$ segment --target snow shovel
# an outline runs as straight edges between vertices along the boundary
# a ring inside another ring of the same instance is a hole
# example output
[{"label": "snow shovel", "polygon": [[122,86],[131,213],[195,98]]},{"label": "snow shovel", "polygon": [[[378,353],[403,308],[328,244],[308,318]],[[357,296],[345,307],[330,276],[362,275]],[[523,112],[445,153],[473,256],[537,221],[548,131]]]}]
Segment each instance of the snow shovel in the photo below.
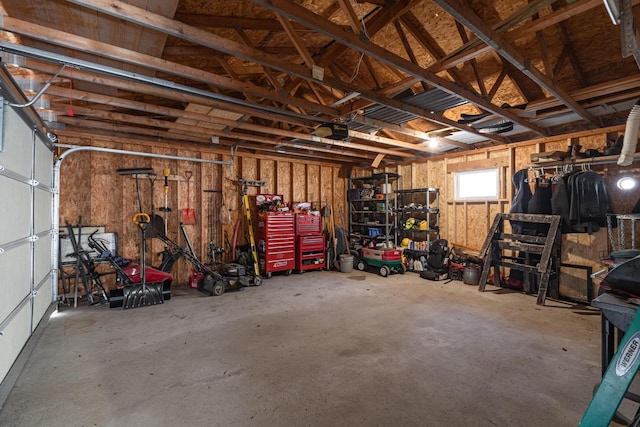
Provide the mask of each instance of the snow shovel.
[{"label": "snow shovel", "polygon": [[185,171],[185,175],[187,184],[187,208],[182,209],[182,222],[186,225],[192,225],[196,224],[195,209],[190,207],[190,181],[192,177],[192,171]]}]

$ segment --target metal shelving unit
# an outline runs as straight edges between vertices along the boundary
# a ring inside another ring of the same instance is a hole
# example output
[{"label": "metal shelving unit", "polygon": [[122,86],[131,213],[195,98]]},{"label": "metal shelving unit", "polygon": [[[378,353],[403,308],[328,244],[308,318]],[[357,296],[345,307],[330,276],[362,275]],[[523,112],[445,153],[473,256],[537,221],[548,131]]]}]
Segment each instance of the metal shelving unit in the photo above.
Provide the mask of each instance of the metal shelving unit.
[{"label": "metal shelving unit", "polygon": [[[420,188],[416,189],[395,190],[395,202],[394,209],[396,214],[395,239],[396,245],[399,245],[404,238],[408,238],[414,242],[424,242],[424,248],[408,248],[416,250],[427,250],[431,242],[440,238],[439,219],[440,215],[439,202],[439,188]],[[414,224],[411,228],[405,225],[413,219]],[[422,221],[426,221],[426,226],[420,227]]]},{"label": "metal shelving unit", "polygon": [[397,173],[383,172],[368,176],[349,179],[348,205],[349,209],[349,234],[351,246],[356,247],[365,239],[378,236],[387,241],[394,241],[395,218],[394,213],[394,190],[400,177]]}]

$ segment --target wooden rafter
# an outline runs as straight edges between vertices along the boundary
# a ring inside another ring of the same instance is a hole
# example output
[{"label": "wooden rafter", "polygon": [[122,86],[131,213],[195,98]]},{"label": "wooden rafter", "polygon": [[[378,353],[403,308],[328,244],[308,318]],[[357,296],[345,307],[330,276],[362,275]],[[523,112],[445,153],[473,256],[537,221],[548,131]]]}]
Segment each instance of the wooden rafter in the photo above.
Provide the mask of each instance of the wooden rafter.
[{"label": "wooden rafter", "polygon": [[[394,23],[394,26],[401,42],[409,58],[409,60],[418,66],[420,65],[407,38],[405,33],[400,22],[397,19]],[[429,88],[428,84],[424,81],[419,82],[422,84],[424,90],[428,90]]]},{"label": "wooden rafter", "polygon": [[[336,40],[355,49],[390,65],[419,79],[423,80],[448,92],[465,98],[471,102],[480,106],[488,111],[508,119],[540,134],[547,135],[546,130],[530,123],[507,110],[502,109],[494,105],[467,89],[440,77],[376,45],[364,41],[352,33],[344,31],[331,22],[324,20],[317,15],[300,6],[281,0],[255,0],[256,2],[302,23],[306,26],[327,35],[331,34]],[[453,122],[455,127],[460,128],[459,124]]]},{"label": "wooden rafter", "polygon": [[309,68],[316,64],[307,50],[304,43],[300,38],[296,32],[291,22],[286,18],[276,13],[276,16],[282,27],[287,34],[292,43],[296,49],[298,53]]},{"label": "wooden rafter", "polygon": [[[436,61],[444,57],[446,52],[439,46],[437,42],[424,27],[416,16],[410,11],[399,18],[416,39],[431,55]],[[456,68],[451,68],[446,70],[446,71],[456,83],[463,84],[463,80]]]},{"label": "wooden rafter", "polygon": [[[486,98],[488,94],[487,95],[487,90],[480,72],[476,58],[471,58],[470,62],[476,81],[480,90],[481,95]],[[456,27],[461,38],[463,43],[468,43],[469,39],[464,27],[460,23],[456,21]]]},{"label": "wooden rafter", "polygon": [[[279,60],[259,50],[186,25],[116,0],[67,0],[73,3],[85,6],[113,16],[187,40],[276,69],[306,80],[314,80],[310,70],[303,66]],[[343,43],[345,34],[358,40],[357,45],[369,54],[373,53],[370,49],[376,49],[378,59],[403,70],[409,70],[417,77],[424,78],[428,76],[428,82],[437,81],[437,85],[481,105],[488,110],[512,120],[541,134],[546,134],[545,130],[522,120],[508,111],[504,111],[490,104],[469,91],[424,70],[392,54],[385,50],[362,41],[349,30],[344,32],[341,27],[326,21],[320,21],[331,27],[327,34],[340,34]],[[358,87],[329,76],[325,74],[324,83],[346,93],[361,92],[363,98],[393,108],[406,111],[433,122],[466,130],[497,142],[506,142],[504,138],[498,135],[484,134],[451,120],[416,107],[412,107],[392,99],[388,99],[372,91],[364,91]],[[279,2],[287,8],[321,20],[318,16],[294,4]],[[398,2],[405,8],[415,4],[416,0],[401,0]],[[294,13],[287,12],[286,15],[291,19],[301,19]],[[401,60],[398,64],[396,60]]]},{"label": "wooden rafter", "polygon": [[97,41],[62,32],[54,29],[33,24],[10,17],[4,17],[1,26],[4,30],[24,35],[61,46],[77,50],[84,53],[95,54],[107,58],[126,62],[134,65],[165,72],[226,89],[242,92],[258,98],[265,98],[285,104],[288,103],[327,114],[337,115],[337,111],[321,105],[308,102],[263,89],[252,84],[243,82],[172,62],[166,60]]},{"label": "wooden rafter", "polygon": [[569,108],[584,119],[597,127],[601,125],[596,118],[578,103],[574,100],[561,88],[554,84],[552,80],[541,72],[536,68],[529,65],[529,61],[500,35],[478,17],[470,8],[466,7],[458,1],[452,0],[434,0],[434,2],[451,14],[459,22],[460,22],[472,31],[487,44],[491,46],[494,50],[542,87],[564,103]]},{"label": "wooden rafter", "polygon": [[339,5],[345,13],[349,22],[350,26],[354,33],[359,34],[362,32],[362,25],[356,13],[351,4],[350,0],[338,0]]}]

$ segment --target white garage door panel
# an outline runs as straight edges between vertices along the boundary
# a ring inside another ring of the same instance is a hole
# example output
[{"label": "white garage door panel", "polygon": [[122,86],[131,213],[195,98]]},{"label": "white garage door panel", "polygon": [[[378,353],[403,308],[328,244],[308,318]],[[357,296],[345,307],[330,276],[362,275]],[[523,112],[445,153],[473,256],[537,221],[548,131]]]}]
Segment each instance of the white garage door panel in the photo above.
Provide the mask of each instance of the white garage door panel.
[{"label": "white garage door panel", "polygon": [[30,209],[31,205],[30,198],[30,186],[0,175],[0,246],[7,243],[30,236],[30,228],[29,219],[31,215]]},{"label": "white garage door panel", "polygon": [[52,194],[39,188],[35,188],[34,201],[34,205],[35,221],[34,225],[35,229],[35,234],[38,234],[44,231],[51,230],[52,222],[51,214]]},{"label": "white garage door panel", "polygon": [[4,326],[2,330],[4,333],[0,338],[0,378],[4,378],[20,352],[30,335],[31,309],[29,302],[19,310],[14,318]]},{"label": "white garage door panel", "polygon": [[48,308],[52,303],[52,296],[51,275],[47,275],[44,279],[34,298],[33,303],[33,331],[37,327],[40,320],[44,315]]},{"label": "white garage door panel", "polygon": [[36,143],[35,174],[35,180],[39,182],[39,183],[48,187],[52,187],[53,169],[53,165],[52,154],[48,147],[41,143]]},{"label": "white garage door panel", "polygon": [[0,154],[0,163],[7,168],[26,177],[30,177],[32,168],[32,157],[33,135],[32,131],[14,111],[12,108],[5,108],[5,128],[4,133],[5,151]]},{"label": "white garage door panel", "polygon": [[31,274],[30,261],[30,244],[25,244],[5,252],[0,257],[0,282],[2,289],[2,295],[0,299],[0,321],[1,323],[30,292],[30,278]]},{"label": "white garage door panel", "polygon": [[36,287],[42,280],[46,276],[51,272],[51,244],[52,238],[50,234],[42,237],[35,241],[34,246],[35,263],[34,268],[34,283]]}]

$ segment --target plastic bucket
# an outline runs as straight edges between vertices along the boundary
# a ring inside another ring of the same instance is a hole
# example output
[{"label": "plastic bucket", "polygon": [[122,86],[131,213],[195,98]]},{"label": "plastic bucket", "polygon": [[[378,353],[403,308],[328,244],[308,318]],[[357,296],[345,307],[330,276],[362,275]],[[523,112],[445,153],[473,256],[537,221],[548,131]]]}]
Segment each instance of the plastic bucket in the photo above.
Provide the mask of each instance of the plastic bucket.
[{"label": "plastic bucket", "polygon": [[480,277],[480,266],[476,264],[472,264],[464,267],[463,272],[463,283],[469,285],[478,285]]},{"label": "plastic bucket", "polygon": [[347,254],[341,254],[340,257],[340,268],[341,272],[346,273],[350,273],[353,271],[354,263],[354,259],[353,255]]}]

